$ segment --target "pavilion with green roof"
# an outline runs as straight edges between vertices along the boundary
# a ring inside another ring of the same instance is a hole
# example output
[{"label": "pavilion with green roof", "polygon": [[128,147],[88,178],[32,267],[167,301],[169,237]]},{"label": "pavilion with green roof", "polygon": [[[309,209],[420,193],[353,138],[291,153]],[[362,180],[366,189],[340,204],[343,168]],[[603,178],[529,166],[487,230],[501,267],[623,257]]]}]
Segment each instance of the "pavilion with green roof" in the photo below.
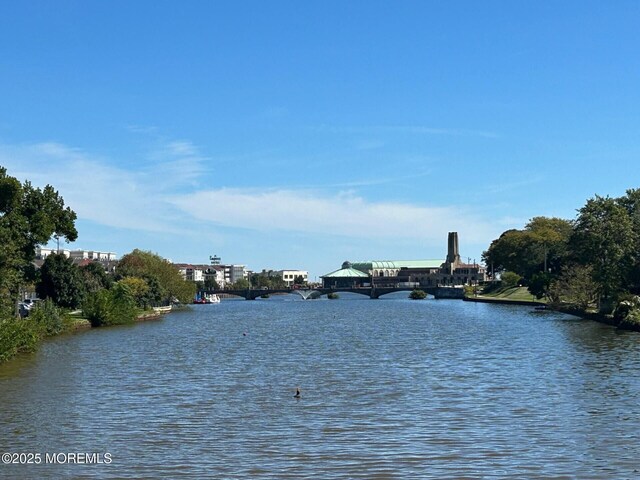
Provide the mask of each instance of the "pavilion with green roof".
[{"label": "pavilion with green roof", "polygon": [[342,263],[342,268],[322,276],[323,286],[325,288],[357,288],[369,283],[370,279],[369,275],[358,269],[353,268],[351,263],[347,261]]}]

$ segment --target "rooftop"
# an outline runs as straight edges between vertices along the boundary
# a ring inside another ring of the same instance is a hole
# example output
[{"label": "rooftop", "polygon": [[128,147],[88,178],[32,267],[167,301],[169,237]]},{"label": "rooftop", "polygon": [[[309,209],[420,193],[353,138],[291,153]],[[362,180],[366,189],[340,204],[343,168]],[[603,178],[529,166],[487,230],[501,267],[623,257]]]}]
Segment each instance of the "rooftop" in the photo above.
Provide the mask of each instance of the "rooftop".
[{"label": "rooftop", "polygon": [[340,269],[322,276],[320,278],[350,278],[357,277],[368,278],[369,276],[361,271],[353,268],[342,268]]},{"label": "rooftop", "polygon": [[437,259],[432,259],[430,260],[380,260],[360,262],[353,262],[352,267],[362,271],[368,271],[374,269],[390,269],[413,268],[439,268],[445,260]]}]

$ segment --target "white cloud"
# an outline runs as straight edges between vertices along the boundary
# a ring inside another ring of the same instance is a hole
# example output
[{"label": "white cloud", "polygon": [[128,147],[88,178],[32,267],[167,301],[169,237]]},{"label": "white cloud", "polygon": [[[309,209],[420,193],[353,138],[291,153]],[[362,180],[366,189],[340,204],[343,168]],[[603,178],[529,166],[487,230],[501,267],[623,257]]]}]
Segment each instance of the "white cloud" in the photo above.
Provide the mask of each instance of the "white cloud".
[{"label": "white cloud", "polygon": [[184,157],[184,156],[193,157],[199,155],[197,147],[192,143],[188,141],[174,141],[167,144],[167,148],[170,153],[174,155]]},{"label": "white cloud", "polygon": [[340,133],[373,134],[393,133],[419,135],[456,136],[472,137],[495,138],[500,138],[500,134],[490,131],[453,128],[443,128],[415,125],[382,125],[360,126],[347,126],[341,127],[322,125],[321,126],[312,128],[321,132]]},{"label": "white cloud", "polygon": [[[197,175],[205,160],[192,143],[183,141],[166,143],[163,151],[157,152],[156,162],[141,169],[114,166],[113,159],[103,159],[58,143],[45,143],[14,146],[0,144],[0,163],[8,168],[10,175],[30,180],[36,185],[52,184],[81,219],[86,219],[103,225],[143,231],[185,235],[191,231],[206,232],[216,226],[271,232],[301,233],[322,236],[388,242],[393,245],[403,242],[412,242],[423,245],[442,246],[448,231],[458,231],[468,244],[487,244],[505,228],[502,221],[490,222],[471,209],[457,206],[437,206],[422,204],[369,200],[352,192],[331,193],[324,189],[246,189],[218,188],[196,191],[183,188],[180,183]],[[220,234],[225,232],[220,229],[214,229]]]},{"label": "white cloud", "polygon": [[23,180],[30,180],[35,186],[53,185],[62,195],[66,204],[76,212],[78,217],[109,226],[152,231],[172,231],[171,222],[166,218],[170,216],[169,204],[162,206],[157,201],[154,178],[145,174],[107,165],[105,161],[91,156],[79,150],[56,143],[42,143],[17,146],[0,145],[0,163],[8,168],[9,174]]},{"label": "white cloud", "polygon": [[491,225],[477,217],[474,213],[457,207],[440,207],[391,202],[372,202],[350,193],[331,196],[314,192],[287,190],[248,190],[223,188],[170,197],[169,201],[197,219],[225,226],[256,229],[264,231],[279,230],[360,238],[395,239],[410,237],[419,238],[421,242],[442,244],[447,232],[452,230],[463,231],[468,241],[484,241],[495,233]]}]

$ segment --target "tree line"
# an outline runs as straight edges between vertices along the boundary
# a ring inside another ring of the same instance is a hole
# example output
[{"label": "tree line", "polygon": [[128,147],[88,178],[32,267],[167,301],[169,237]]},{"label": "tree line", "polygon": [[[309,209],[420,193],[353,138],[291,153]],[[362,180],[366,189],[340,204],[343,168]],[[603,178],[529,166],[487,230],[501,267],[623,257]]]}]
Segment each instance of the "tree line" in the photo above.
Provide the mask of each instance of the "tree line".
[{"label": "tree line", "polygon": [[[35,187],[27,180],[23,183],[7,174],[6,168],[0,166],[0,362],[20,351],[32,350],[43,336],[56,334],[74,325],[74,320],[70,315],[70,311],[78,311],[95,326],[107,325],[130,322],[145,309],[174,302],[190,302],[197,288],[193,282],[186,282],[172,264],[154,253],[136,250],[126,255],[118,262],[114,272],[107,272],[99,261],[80,267],[62,254],[50,254],[39,269],[35,266],[36,248],[54,239],[66,241],[76,241],[78,234],[75,226],[76,214],[64,204],[64,200],[52,186],[48,185],[42,189]],[[42,301],[31,310],[27,318],[19,319],[19,303],[27,291],[34,291]]]},{"label": "tree line", "polygon": [[538,298],[545,298],[550,302],[560,305],[572,306],[582,310],[596,310],[606,314],[612,313],[619,322],[634,322],[637,315],[640,325],[640,317],[632,307],[640,291],[640,189],[628,189],[625,195],[617,198],[596,196],[587,200],[586,204],[578,210],[576,218],[572,220],[544,217],[535,217],[521,230],[515,229],[507,230],[494,240],[483,254],[482,258],[490,273],[501,276],[507,283],[517,283],[528,287],[529,291]]}]

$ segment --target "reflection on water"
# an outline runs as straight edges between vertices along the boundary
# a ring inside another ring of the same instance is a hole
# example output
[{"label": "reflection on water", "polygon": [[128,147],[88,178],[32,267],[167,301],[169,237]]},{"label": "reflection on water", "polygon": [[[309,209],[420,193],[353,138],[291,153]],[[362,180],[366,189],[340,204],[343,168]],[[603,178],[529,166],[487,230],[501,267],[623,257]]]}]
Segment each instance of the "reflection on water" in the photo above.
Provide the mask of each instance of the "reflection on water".
[{"label": "reflection on water", "polygon": [[[109,465],[0,465],[0,476],[12,478],[177,478],[507,478],[632,478],[638,475],[640,420],[640,335],[554,313],[534,313],[525,308],[439,300],[411,301],[403,299],[291,301],[283,297],[254,301],[224,301],[218,305],[195,305],[192,311],[172,314],[161,321],[92,331],[52,339],[37,353],[0,366],[0,452],[111,452],[114,461]],[[300,386],[302,398],[294,399],[295,387]]]}]

